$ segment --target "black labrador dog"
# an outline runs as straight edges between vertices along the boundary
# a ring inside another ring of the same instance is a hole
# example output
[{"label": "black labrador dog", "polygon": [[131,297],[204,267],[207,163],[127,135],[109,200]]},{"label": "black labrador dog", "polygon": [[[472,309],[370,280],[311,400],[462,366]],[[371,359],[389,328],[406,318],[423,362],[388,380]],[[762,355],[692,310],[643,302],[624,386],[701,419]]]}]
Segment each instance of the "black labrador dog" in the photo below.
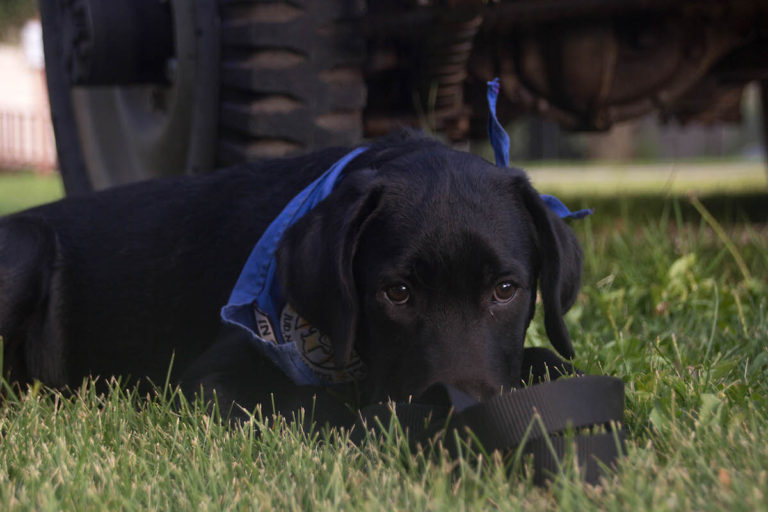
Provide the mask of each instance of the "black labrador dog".
[{"label": "black labrador dog", "polygon": [[[285,297],[299,315],[330,340],[334,364],[343,369],[354,352],[368,371],[358,384],[368,401],[417,395],[436,382],[446,382],[479,399],[521,384],[525,334],[540,290],[547,334],[559,353],[570,358],[574,354],[562,317],[575,300],[580,285],[581,251],[571,229],[546,207],[521,170],[499,167],[416,134],[406,133],[377,142],[351,161],[333,192],[285,232],[276,251],[277,276]],[[207,175],[157,180],[120,187],[79,198],[69,198],[0,219],[0,334],[4,340],[3,369],[6,379],[23,384],[37,379],[53,387],[77,387],[87,375],[118,375],[164,382],[173,355],[172,381],[182,383],[188,391],[216,389],[219,399],[249,406],[267,399],[271,391],[296,387],[238,328],[222,326],[219,314],[253,246],[289,200],[349,150],[329,149],[302,156],[243,165]]]}]

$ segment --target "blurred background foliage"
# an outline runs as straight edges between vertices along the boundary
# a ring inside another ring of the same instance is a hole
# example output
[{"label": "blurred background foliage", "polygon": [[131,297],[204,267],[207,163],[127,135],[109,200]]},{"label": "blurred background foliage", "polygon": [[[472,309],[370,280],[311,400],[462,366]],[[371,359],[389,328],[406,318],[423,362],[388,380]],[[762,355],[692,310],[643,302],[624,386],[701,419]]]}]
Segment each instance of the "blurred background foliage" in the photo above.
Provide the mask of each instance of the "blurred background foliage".
[{"label": "blurred background foliage", "polygon": [[0,41],[7,42],[15,42],[18,38],[21,27],[25,21],[37,15],[37,2],[34,0],[0,0]]}]

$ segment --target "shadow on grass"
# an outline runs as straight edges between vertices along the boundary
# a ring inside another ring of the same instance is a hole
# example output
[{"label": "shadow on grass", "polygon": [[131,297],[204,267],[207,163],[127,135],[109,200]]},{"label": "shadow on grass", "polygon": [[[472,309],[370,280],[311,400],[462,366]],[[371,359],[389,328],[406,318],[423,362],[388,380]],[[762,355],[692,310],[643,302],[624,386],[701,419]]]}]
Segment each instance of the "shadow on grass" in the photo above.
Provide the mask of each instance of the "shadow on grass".
[{"label": "shadow on grass", "polygon": [[[623,195],[619,194],[613,197],[572,196],[567,198],[566,202],[572,209],[589,207],[595,209],[594,222],[600,225],[618,218],[632,218],[636,220],[650,219],[658,221],[660,213],[667,210],[674,216],[679,216],[681,221],[698,223],[702,217],[687,197],[666,197],[656,194],[639,194]],[[729,194],[711,194],[699,197],[702,204],[718,221],[725,224],[746,223],[768,223],[768,192],[761,191],[753,193]]]}]

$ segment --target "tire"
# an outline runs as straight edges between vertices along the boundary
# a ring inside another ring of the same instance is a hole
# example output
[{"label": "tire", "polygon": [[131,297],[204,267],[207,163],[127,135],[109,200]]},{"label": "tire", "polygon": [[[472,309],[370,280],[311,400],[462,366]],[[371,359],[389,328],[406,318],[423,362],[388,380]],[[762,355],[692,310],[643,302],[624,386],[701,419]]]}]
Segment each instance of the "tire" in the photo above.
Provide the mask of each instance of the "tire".
[{"label": "tire", "polygon": [[[60,1],[40,0],[50,104],[61,171],[67,195],[75,195],[130,182],[163,176],[209,172],[217,167],[268,156],[278,156],[330,145],[353,144],[361,139],[365,88],[361,68],[365,53],[364,39],[352,22],[363,13],[354,2],[343,0],[294,1],[170,0],[174,40],[174,58],[169,61],[167,83],[88,85],[70,85],[65,37],[68,21]],[[99,0],[83,0],[96,6]]]},{"label": "tire", "polygon": [[40,4],[43,27],[46,68],[52,116],[62,176],[67,194],[74,195],[108,187],[158,176],[209,171],[214,166],[217,105],[218,38],[215,0],[191,2],[184,0],[171,0],[174,24],[175,57],[172,63],[173,73],[168,84],[73,86],[69,82],[65,44],[66,19],[61,2],[54,0],[41,0]]},{"label": "tire", "polygon": [[362,15],[362,10],[349,0],[312,0],[280,2],[262,0],[246,1],[220,0],[221,29],[221,49],[219,163],[225,165],[255,158],[280,156],[305,150],[333,145],[348,145],[358,142],[362,136],[362,110],[366,102],[366,90],[362,70],[365,53],[365,41],[355,21]]}]

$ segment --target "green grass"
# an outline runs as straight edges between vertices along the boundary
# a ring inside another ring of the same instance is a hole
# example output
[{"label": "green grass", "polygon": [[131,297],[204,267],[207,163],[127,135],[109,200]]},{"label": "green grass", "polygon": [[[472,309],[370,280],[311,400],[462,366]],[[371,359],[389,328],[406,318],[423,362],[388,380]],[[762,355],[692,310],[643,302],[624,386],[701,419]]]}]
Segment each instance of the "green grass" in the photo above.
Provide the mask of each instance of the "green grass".
[{"label": "green grass", "polygon": [[739,194],[757,191],[768,192],[768,173],[764,162],[731,162],[708,161],[704,162],[679,162],[636,164],[618,163],[554,164],[525,166],[534,184],[540,191],[565,197],[583,196],[598,197],[612,196],[616,194],[629,195],[681,196],[691,192],[705,196],[713,194]]},{"label": "green grass", "polygon": [[22,171],[18,172],[0,172],[0,215],[6,214],[26,208],[34,206],[60,198],[63,194],[63,188],[59,174],[42,175]]},{"label": "green grass", "polygon": [[[627,455],[598,487],[583,484],[571,466],[548,488],[538,488],[518,473],[508,474],[500,457],[452,459],[411,455],[397,435],[356,448],[343,433],[305,435],[283,422],[266,428],[257,421],[229,429],[194,404],[175,412],[168,396],[146,399],[115,387],[111,394],[99,395],[89,386],[72,399],[36,388],[0,404],[0,510],[131,509],[473,510],[765,510],[768,490],[768,308],[768,224],[741,221],[755,212],[740,212],[738,199],[731,203],[732,221],[720,226],[709,222],[684,199],[659,199],[650,209],[644,201],[622,199],[606,202],[612,210],[573,224],[584,248],[584,284],[579,300],[566,319],[574,340],[579,366],[588,372],[620,376],[626,383]],[[529,330],[528,345],[549,346],[539,316]],[[578,199],[590,205],[595,199]]]}]

